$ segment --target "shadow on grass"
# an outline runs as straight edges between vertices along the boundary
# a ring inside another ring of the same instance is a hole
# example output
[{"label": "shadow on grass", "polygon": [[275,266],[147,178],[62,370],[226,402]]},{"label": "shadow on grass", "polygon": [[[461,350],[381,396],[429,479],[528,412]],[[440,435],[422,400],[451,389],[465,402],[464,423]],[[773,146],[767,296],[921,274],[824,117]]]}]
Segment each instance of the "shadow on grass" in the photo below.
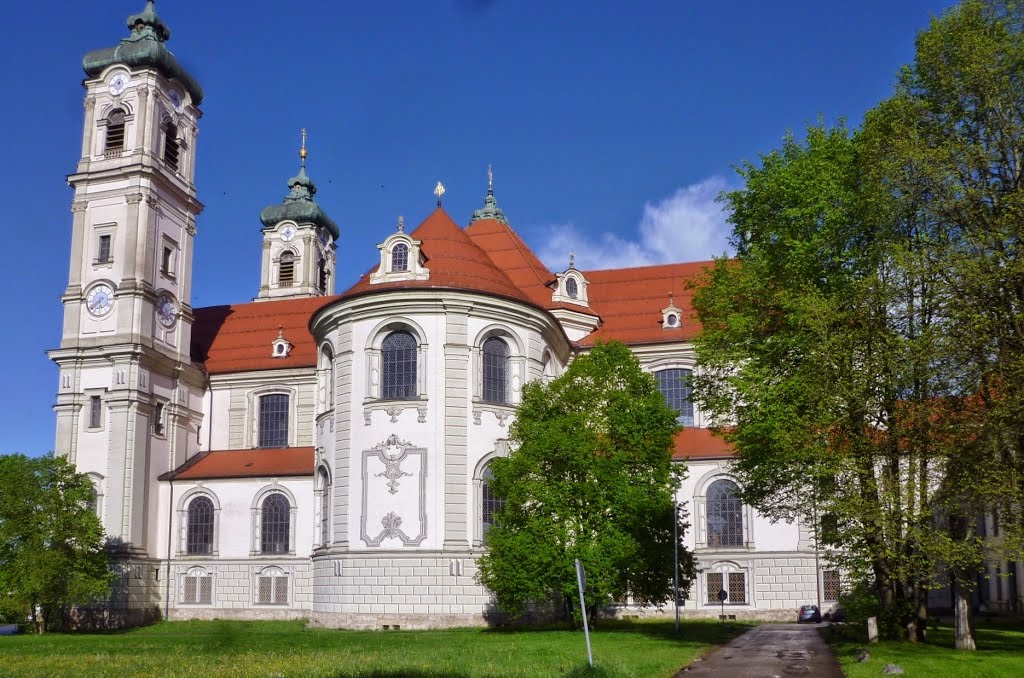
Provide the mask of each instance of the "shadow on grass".
[{"label": "shadow on grass", "polygon": [[[613,619],[601,621],[590,633],[598,634],[622,632],[639,634],[668,641],[699,642],[717,644],[738,636],[752,628],[754,624],[734,621],[724,624],[712,621],[696,620],[685,620],[681,622],[678,634],[672,621],[637,621]],[[558,631],[583,633],[581,628],[575,628],[567,623],[542,625],[492,627],[482,631],[486,634],[523,634]]]},{"label": "shadow on grass", "polygon": [[[332,678],[467,678],[467,674],[456,674],[449,671],[442,672],[415,670],[378,670],[367,673],[363,672],[352,673],[342,672],[332,674]],[[612,678],[618,675],[609,672],[599,666],[592,667],[584,663],[564,674],[565,678]]]}]

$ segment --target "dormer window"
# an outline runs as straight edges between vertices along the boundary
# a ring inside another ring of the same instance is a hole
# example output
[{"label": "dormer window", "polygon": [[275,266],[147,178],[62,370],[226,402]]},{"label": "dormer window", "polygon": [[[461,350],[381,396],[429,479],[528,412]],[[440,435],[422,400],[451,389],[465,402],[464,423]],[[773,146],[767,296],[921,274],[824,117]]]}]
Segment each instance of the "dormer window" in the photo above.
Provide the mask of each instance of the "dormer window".
[{"label": "dormer window", "polygon": [[566,281],[565,288],[566,286],[566,293],[569,297],[573,299],[577,299],[579,292],[578,284],[575,278],[570,277]]},{"label": "dormer window", "polygon": [[408,271],[408,259],[409,249],[407,243],[398,243],[391,249],[391,272],[404,272]]},{"label": "dormer window", "polygon": [[662,328],[667,330],[680,328],[681,324],[682,310],[674,304],[673,296],[669,294],[669,305],[662,309]]},{"label": "dormer window", "polygon": [[107,118],[106,135],[104,149],[104,153],[110,155],[118,155],[124,150],[125,134],[125,113],[123,109],[118,108],[111,111]]},{"label": "dormer window", "polygon": [[164,163],[171,169],[176,171],[179,169],[180,147],[178,139],[178,128],[172,123],[165,123],[164,130],[165,139],[163,157]]},{"label": "dormer window", "polygon": [[678,317],[675,313],[671,313],[666,316],[665,325],[670,328],[678,326]]},{"label": "dormer window", "polygon": [[283,337],[283,328],[279,328],[278,336],[272,341],[272,358],[287,358],[293,347],[293,344]]},{"label": "dormer window", "polygon": [[281,253],[279,260],[279,285],[283,287],[294,285],[294,270],[295,254],[289,251]]},{"label": "dormer window", "polygon": [[429,280],[429,270],[424,266],[425,258],[420,250],[421,242],[413,239],[405,233],[403,221],[400,217],[397,231],[390,236],[382,243],[377,246],[380,252],[380,264],[377,270],[371,275],[370,284],[377,284],[395,281],[420,280]]}]

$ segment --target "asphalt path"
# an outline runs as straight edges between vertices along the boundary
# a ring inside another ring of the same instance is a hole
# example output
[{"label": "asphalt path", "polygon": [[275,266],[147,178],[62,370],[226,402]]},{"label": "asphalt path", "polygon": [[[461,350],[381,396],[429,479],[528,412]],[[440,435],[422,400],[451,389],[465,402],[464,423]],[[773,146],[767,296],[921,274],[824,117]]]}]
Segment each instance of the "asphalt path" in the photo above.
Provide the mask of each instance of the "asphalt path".
[{"label": "asphalt path", "polygon": [[764,624],[754,628],[715,650],[677,673],[676,678],[694,678],[698,676],[713,676],[733,678],[787,678],[797,676],[807,676],[815,678],[842,678],[843,674],[835,657],[819,633],[820,624]]}]

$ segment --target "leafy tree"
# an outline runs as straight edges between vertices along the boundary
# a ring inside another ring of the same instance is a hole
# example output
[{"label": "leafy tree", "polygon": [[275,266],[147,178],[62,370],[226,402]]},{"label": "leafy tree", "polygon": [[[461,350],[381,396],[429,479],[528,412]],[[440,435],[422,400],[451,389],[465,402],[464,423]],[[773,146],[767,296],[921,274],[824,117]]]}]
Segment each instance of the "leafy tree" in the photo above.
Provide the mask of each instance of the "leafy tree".
[{"label": "leafy tree", "polygon": [[[588,616],[592,619],[599,607],[628,593],[639,603],[660,605],[672,597],[674,552],[673,521],[677,519],[680,537],[687,526],[675,508],[674,496],[683,472],[671,462],[677,413],[667,406],[652,376],[642,370],[635,356],[621,343],[598,344],[591,353],[577,357],[562,376],[547,384],[536,382],[527,385],[510,434],[513,450],[508,457],[492,462],[493,490],[504,502],[485,538],[488,551],[480,561],[480,581],[496,594],[500,607],[512,613],[522,611],[527,604],[561,595],[571,608],[578,597],[574,561],[579,558],[588,576],[585,598]],[[694,573],[692,555],[680,545],[681,580],[687,590]],[[573,617],[582,620],[577,606]]]},{"label": "leafy tree", "polygon": [[5,611],[22,619],[42,607],[44,619],[36,622],[41,633],[51,623],[51,616],[71,605],[85,604],[108,595],[111,577],[103,544],[103,531],[92,507],[96,494],[91,482],[85,475],[77,473],[65,459],[51,455],[35,458],[16,454],[0,456],[0,590],[4,595],[0,604]]}]

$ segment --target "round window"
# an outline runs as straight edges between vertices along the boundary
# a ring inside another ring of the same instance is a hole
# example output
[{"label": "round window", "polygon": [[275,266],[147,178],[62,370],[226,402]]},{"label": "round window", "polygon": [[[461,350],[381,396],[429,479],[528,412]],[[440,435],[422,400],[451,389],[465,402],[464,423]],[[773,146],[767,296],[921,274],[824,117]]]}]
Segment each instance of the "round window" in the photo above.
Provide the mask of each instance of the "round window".
[{"label": "round window", "polygon": [[579,292],[577,283],[575,279],[571,277],[567,278],[565,286],[567,295],[571,298],[576,299]]}]

